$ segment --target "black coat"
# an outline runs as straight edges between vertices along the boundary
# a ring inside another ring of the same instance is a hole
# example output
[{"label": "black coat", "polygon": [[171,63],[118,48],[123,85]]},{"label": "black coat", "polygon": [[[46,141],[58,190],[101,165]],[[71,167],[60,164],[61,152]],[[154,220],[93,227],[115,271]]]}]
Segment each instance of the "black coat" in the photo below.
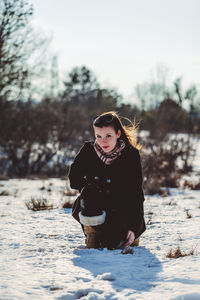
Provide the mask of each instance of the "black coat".
[{"label": "black coat", "polygon": [[70,168],[69,175],[68,173],[71,188],[81,190],[87,182],[93,180],[96,176],[100,179],[104,186],[105,191],[109,191],[102,204],[108,215],[113,211],[116,211],[120,217],[119,223],[120,222],[127,233],[128,230],[132,230],[135,234],[136,239],[146,230],[145,224],[143,207],[144,197],[142,186],[142,172],[139,151],[130,145],[126,145],[121,154],[111,165],[107,165],[100,160],[93,146],[93,142],[86,142],[75,158]]}]

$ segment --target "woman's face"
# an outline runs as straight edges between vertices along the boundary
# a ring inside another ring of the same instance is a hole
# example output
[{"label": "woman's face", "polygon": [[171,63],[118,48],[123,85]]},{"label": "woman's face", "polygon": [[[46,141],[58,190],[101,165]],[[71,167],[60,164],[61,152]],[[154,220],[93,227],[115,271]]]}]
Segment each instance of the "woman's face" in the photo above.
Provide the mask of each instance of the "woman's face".
[{"label": "woman's face", "polygon": [[103,128],[95,127],[94,125],[94,131],[97,143],[102,148],[104,152],[108,152],[112,151],[115,147],[117,142],[117,140],[120,136],[122,131],[118,130],[117,134],[112,126],[101,127]]}]

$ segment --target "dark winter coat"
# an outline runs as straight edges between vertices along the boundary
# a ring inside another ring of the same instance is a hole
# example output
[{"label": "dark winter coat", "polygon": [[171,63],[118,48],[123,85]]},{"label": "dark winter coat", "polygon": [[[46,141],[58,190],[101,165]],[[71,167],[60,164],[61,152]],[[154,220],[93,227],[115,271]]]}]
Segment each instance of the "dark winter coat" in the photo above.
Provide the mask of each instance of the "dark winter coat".
[{"label": "dark winter coat", "polygon": [[[146,230],[145,224],[143,206],[144,196],[142,186],[142,172],[139,151],[130,145],[126,145],[121,154],[111,165],[107,165],[101,161],[97,155],[93,146],[93,142],[86,142],[75,158],[70,168],[69,175],[70,184],[71,188],[81,190],[88,182],[92,182],[97,177],[101,182],[105,193],[102,202],[102,207],[107,213],[107,223],[113,224],[117,227],[113,229],[117,231],[120,227],[126,235],[128,230],[132,230],[135,234],[136,239]],[[118,222],[113,222],[115,218]],[[113,221],[111,216],[114,216]]]}]

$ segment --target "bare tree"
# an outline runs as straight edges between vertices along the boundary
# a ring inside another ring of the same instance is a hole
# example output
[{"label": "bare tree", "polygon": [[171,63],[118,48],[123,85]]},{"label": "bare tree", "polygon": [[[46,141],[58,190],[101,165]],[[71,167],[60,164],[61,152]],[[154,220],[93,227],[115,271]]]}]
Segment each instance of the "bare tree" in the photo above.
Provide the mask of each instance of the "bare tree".
[{"label": "bare tree", "polygon": [[171,96],[171,92],[167,84],[167,80],[169,72],[169,68],[161,64],[160,64],[156,66],[155,70],[151,72],[151,76],[149,80],[143,83],[137,85],[135,89],[135,94],[140,104],[141,109],[144,110],[150,109],[154,109],[164,100],[162,99],[168,98]]},{"label": "bare tree", "polygon": [[[7,165],[8,161],[12,173],[18,175],[26,174],[30,171],[30,167],[35,171],[41,169],[56,152],[55,142],[50,134],[54,121],[51,117],[46,117],[48,110],[44,111],[43,107],[36,107],[32,100],[33,94],[33,81],[37,74],[39,79],[46,67],[44,58],[49,41],[40,34],[36,34],[30,24],[30,19],[33,14],[33,8],[27,0],[0,0],[0,159],[0,167],[7,169]],[[46,143],[51,142],[51,147]],[[37,143],[37,149],[33,146]]]},{"label": "bare tree", "polygon": [[33,13],[33,9],[29,4],[22,0],[1,0],[0,3],[0,101],[11,100],[15,94],[15,96],[25,87],[29,87],[29,79],[28,72],[27,61],[29,53],[24,52],[24,46],[26,42],[27,31],[26,30],[29,18]]},{"label": "bare tree", "polygon": [[26,0],[0,0],[0,104],[4,103],[9,100],[15,100],[20,98],[24,98],[23,92],[31,89],[32,73],[40,73],[44,64],[40,64],[44,58],[44,53],[46,49],[47,39],[40,36],[42,35],[34,36],[34,32],[29,23],[30,19],[33,14],[33,7]]}]

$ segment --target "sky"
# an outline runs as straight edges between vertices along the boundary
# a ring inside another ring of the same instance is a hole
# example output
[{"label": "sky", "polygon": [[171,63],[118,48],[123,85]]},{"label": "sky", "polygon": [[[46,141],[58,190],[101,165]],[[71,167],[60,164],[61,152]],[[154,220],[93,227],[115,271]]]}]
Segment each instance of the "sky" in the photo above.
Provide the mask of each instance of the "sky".
[{"label": "sky", "polygon": [[168,81],[172,83],[175,78],[182,76],[184,85],[188,86],[193,83],[200,86],[200,20],[199,16],[200,6],[200,0],[93,0],[30,0],[34,8],[33,25],[43,31],[46,35],[52,36],[51,49],[52,53],[58,57],[58,70],[61,78],[71,71],[73,67],[85,65],[92,70],[103,87],[115,88],[121,94],[128,99],[133,92],[136,85],[154,79],[157,66],[168,69]]}]

